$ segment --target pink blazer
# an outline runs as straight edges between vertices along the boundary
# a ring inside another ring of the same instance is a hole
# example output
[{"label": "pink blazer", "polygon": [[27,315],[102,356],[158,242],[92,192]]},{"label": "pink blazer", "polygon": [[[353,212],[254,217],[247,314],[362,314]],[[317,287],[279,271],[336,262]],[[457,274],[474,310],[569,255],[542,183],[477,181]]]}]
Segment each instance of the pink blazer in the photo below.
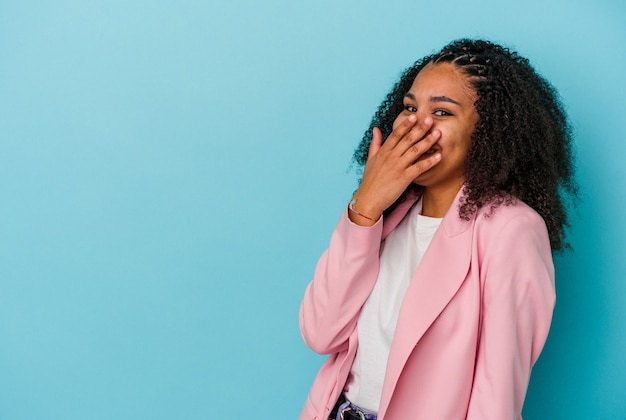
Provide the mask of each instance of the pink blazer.
[{"label": "pink blazer", "polygon": [[[379,412],[380,420],[446,420],[450,419],[493,420],[520,419],[531,370],[547,338],[555,302],[554,271],[548,235],[544,221],[533,209],[521,202],[511,205],[498,207],[490,217],[485,217],[486,209],[480,210],[469,222],[457,217],[460,192],[442,222],[413,277],[402,304],[386,370]],[[316,377],[299,418],[303,420],[326,420],[346,381],[357,350],[357,323],[361,309],[378,278],[380,242],[395,228],[418,198],[413,194],[382,221],[371,227],[361,227],[350,222],[345,211],[333,234],[328,249],[320,258],[312,281],[307,287],[300,311],[300,327],[305,342],[313,351],[330,355]]]}]

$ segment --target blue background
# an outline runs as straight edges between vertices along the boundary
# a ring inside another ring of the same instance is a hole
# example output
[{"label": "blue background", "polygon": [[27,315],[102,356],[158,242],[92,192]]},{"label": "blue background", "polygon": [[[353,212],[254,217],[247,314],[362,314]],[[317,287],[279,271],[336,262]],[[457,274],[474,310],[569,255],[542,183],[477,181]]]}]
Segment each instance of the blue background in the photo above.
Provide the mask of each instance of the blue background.
[{"label": "blue background", "polygon": [[576,251],[556,257],[558,300],[551,334],[533,375],[524,411],[525,419],[626,419],[626,259],[624,253],[626,181],[626,83],[626,4],[622,1],[379,1],[168,1],[0,0],[0,419],[204,419],[225,418],[296,419],[322,358],[306,348],[300,338],[297,319],[300,298],[342,209],[356,186],[356,176],[349,168],[352,153],[380,100],[403,68],[458,36],[484,37],[513,46],[559,88],[575,126],[582,200],[574,215],[570,239]]}]

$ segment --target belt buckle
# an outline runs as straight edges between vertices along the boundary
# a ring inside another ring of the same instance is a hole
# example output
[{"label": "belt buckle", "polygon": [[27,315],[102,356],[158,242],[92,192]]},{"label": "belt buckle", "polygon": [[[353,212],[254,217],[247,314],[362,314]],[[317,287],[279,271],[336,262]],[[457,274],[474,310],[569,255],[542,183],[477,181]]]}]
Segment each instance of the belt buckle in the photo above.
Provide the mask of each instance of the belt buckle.
[{"label": "belt buckle", "polygon": [[341,420],[345,420],[344,417],[344,413],[352,411],[353,412],[359,415],[361,420],[366,420],[366,419],[363,413],[359,411],[352,410],[350,407],[345,407],[340,413],[340,418]]}]

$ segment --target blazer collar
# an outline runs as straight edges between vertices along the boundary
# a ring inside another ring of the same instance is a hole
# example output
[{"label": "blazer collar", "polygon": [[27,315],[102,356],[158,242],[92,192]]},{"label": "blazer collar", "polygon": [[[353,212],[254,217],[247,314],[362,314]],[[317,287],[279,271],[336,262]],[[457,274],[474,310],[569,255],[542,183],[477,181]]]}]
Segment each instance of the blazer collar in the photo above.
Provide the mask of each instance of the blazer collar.
[{"label": "blazer collar", "polygon": [[[454,296],[466,277],[470,263],[474,218],[467,221],[458,217],[458,209],[462,195],[462,188],[447,213],[412,278],[402,304],[389,356],[379,413],[383,417],[399,377],[409,356],[424,334]],[[384,237],[396,227],[419,197],[419,193],[410,193],[405,200],[389,215],[383,230]]]}]

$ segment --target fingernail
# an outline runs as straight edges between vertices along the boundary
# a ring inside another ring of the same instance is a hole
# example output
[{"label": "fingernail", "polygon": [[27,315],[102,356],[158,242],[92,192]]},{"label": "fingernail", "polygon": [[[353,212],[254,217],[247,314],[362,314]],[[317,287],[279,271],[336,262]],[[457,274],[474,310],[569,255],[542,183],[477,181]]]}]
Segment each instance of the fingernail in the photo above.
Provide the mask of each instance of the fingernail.
[{"label": "fingernail", "polygon": [[424,124],[430,124],[432,122],[432,118],[429,116],[427,116],[424,120]]},{"label": "fingernail", "polygon": [[417,117],[413,114],[412,114],[408,116],[408,120],[411,122],[415,122]]}]

